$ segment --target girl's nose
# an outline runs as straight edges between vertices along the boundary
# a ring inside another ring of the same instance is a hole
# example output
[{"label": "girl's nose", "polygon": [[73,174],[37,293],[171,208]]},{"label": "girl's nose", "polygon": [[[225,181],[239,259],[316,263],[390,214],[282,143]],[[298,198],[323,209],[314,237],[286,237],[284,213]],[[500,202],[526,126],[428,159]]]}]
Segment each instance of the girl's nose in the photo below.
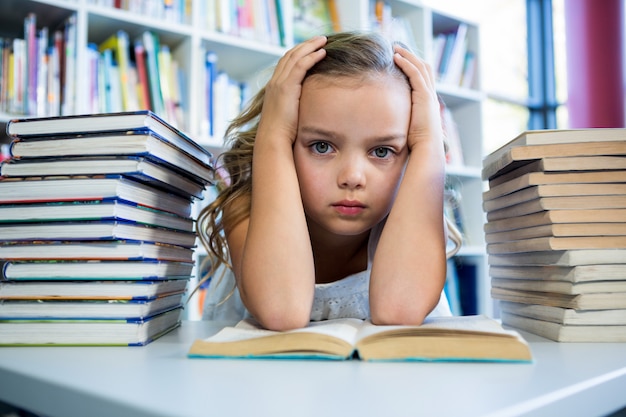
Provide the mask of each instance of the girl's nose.
[{"label": "girl's nose", "polygon": [[343,160],[338,173],[337,181],[340,188],[357,189],[365,186],[365,168],[363,162],[355,158]]}]

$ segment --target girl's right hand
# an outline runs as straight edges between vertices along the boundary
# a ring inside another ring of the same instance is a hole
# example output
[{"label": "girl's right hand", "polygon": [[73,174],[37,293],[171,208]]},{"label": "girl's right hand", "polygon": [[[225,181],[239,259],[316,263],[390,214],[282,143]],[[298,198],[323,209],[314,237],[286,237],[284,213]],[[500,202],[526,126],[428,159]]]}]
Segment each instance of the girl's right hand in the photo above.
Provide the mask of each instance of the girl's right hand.
[{"label": "girl's right hand", "polygon": [[[298,122],[299,101],[301,96],[302,84],[308,70],[325,57],[326,51],[322,48],[328,39],[324,36],[316,36],[292,48],[279,60],[272,76],[266,85],[263,107],[261,113],[257,138],[274,138],[278,140],[287,140],[291,146],[296,138]],[[269,131],[267,135],[261,134],[265,130]]]}]

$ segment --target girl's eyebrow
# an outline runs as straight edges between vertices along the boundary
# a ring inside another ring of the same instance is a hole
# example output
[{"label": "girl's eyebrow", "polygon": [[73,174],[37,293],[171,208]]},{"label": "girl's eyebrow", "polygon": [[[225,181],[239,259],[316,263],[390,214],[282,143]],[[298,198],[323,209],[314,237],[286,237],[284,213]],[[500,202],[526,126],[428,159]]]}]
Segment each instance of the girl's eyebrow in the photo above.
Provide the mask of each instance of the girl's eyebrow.
[{"label": "girl's eyebrow", "polygon": [[306,133],[320,135],[318,136],[333,137],[331,138],[337,137],[337,134],[329,130],[324,129],[322,128],[310,126],[304,126],[300,128],[300,132]]},{"label": "girl's eyebrow", "polygon": [[[340,135],[333,131],[317,127],[309,126],[304,126],[299,130],[303,133],[315,134],[321,136],[331,138],[341,138],[342,135]],[[389,135],[378,136],[374,136],[366,138],[367,141],[372,143],[381,144],[393,142],[406,139],[406,134],[387,134]]]}]

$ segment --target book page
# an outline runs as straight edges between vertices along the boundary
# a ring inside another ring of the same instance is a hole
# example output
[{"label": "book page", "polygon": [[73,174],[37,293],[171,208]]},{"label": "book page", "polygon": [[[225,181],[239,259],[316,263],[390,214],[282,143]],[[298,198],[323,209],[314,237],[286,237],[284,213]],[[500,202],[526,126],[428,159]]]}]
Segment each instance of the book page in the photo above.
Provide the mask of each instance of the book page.
[{"label": "book page", "polygon": [[460,333],[475,334],[488,334],[496,336],[506,336],[504,337],[516,336],[515,332],[503,329],[501,325],[496,321],[485,316],[479,315],[473,316],[459,316],[437,317],[427,318],[422,325],[418,326],[399,325],[381,326],[372,324],[370,321],[365,322],[358,335],[356,340],[360,340],[370,336],[388,332],[409,333],[417,335],[442,334],[456,334]]},{"label": "book page", "polygon": [[304,333],[312,333],[323,334],[343,340],[350,344],[354,344],[359,329],[362,325],[364,321],[357,319],[338,319],[315,322],[311,322],[307,327],[283,332],[273,331],[264,329],[253,319],[244,319],[238,323],[235,327],[226,327],[213,336],[209,337],[204,341],[213,342],[233,342],[262,337],[271,336],[283,333],[291,334]]}]

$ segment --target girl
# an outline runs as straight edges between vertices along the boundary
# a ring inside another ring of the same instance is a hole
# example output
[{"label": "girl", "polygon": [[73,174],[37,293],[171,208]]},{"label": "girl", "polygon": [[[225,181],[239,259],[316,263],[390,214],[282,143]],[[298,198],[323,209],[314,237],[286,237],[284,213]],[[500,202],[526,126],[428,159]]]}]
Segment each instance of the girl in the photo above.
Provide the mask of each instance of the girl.
[{"label": "girl", "polygon": [[[201,239],[214,258],[213,270],[222,269],[208,288],[205,318],[238,320],[250,314],[265,328],[282,331],[305,326],[309,321],[344,317],[369,318],[376,324],[420,324],[427,315],[450,315],[443,290],[446,272],[446,223],[443,216],[444,150],[440,108],[430,67],[406,49],[375,33],[342,33],[315,37],[294,47],[280,59],[270,80],[226,132],[232,148],[221,156],[221,167],[228,173],[217,199],[202,211],[198,219]],[[458,248],[458,233],[451,227],[451,235]]]}]

